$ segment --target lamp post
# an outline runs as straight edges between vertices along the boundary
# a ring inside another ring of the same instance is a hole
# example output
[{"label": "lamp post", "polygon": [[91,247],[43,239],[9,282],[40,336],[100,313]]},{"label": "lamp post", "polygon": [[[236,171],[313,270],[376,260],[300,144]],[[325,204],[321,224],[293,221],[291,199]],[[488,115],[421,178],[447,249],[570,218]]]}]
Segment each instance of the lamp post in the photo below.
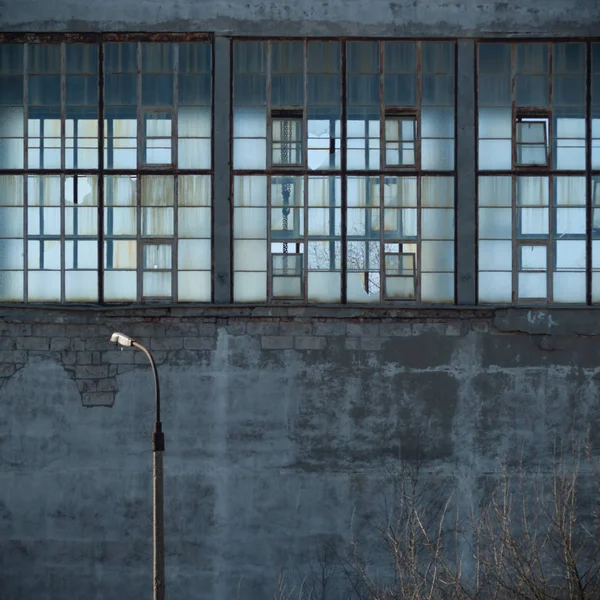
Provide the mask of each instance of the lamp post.
[{"label": "lamp post", "polygon": [[155,362],[149,351],[144,346],[122,333],[114,332],[109,341],[123,347],[132,346],[144,352],[150,363],[153,372],[155,387],[155,422],[152,436],[153,458],[153,600],[165,600],[164,537],[164,496],[163,473],[163,455],[165,446],[160,417],[160,395],[159,382]]}]

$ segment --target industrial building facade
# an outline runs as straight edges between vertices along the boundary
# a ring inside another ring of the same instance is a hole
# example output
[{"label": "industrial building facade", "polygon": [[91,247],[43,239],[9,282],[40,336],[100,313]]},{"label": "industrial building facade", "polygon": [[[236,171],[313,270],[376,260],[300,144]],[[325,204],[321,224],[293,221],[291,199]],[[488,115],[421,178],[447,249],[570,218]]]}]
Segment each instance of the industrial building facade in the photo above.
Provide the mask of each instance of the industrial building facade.
[{"label": "industrial building facade", "polygon": [[[586,2],[448,3],[253,3],[71,2],[52,7],[30,0],[16,6],[0,1],[0,586],[9,599],[144,598],[151,590],[151,379],[144,357],[109,346],[114,330],[136,337],[152,351],[158,365],[164,401],[167,595],[175,599],[273,598],[282,572],[291,586],[308,576],[324,546],[342,553],[354,539],[374,550],[374,566],[386,574],[373,535],[398,487],[392,473],[417,463],[433,489],[456,494],[456,509],[466,513],[483,500],[500,473],[517,473],[517,465],[547,475],[557,446],[569,439],[587,443],[597,457],[600,272],[600,37],[600,6]],[[330,598],[348,598],[339,572]],[[469,563],[469,546],[459,547]]]}]

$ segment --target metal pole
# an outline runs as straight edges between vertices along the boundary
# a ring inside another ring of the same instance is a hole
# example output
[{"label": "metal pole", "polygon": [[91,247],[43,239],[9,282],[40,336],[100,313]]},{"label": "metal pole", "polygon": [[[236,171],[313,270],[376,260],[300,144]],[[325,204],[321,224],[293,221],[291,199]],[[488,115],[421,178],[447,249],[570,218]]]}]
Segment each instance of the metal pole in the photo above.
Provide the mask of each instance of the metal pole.
[{"label": "metal pole", "polygon": [[150,363],[153,373],[155,385],[155,407],[156,413],[154,430],[152,435],[153,455],[153,600],[165,600],[164,538],[164,494],[163,471],[164,436],[160,419],[160,392],[158,376],[154,360],[149,351],[138,342],[132,341],[132,346],[144,352]]}]

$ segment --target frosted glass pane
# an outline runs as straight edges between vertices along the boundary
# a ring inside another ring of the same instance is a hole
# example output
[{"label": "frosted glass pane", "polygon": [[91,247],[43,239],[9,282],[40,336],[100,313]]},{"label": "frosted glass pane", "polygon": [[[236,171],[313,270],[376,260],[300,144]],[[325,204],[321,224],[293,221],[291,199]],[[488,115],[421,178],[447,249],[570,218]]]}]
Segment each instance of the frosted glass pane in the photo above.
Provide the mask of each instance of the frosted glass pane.
[{"label": "frosted glass pane", "polygon": [[24,202],[23,177],[12,175],[0,175],[0,206],[23,206]]},{"label": "frosted glass pane", "polygon": [[545,246],[522,246],[520,249],[520,270],[546,270],[547,266],[547,250]]},{"label": "frosted glass pane", "polygon": [[178,269],[183,270],[194,269],[210,271],[212,260],[212,250],[210,238],[203,240],[180,240],[178,243]]},{"label": "frosted glass pane", "polygon": [[586,282],[585,273],[559,272],[553,273],[553,288],[554,302],[575,303],[585,303],[586,299]]},{"label": "frosted glass pane", "polygon": [[178,274],[178,300],[181,302],[187,302],[194,301],[211,302],[211,271],[183,271]]},{"label": "frosted glass pane", "polygon": [[211,111],[209,107],[195,106],[180,106],[178,110],[178,136],[181,138],[190,137],[197,138],[210,138],[211,134]]},{"label": "frosted glass pane", "polygon": [[108,207],[104,209],[104,229],[106,235],[135,235],[137,230],[137,221],[136,219],[137,209],[133,207]]},{"label": "frosted glass pane", "polygon": [[454,177],[423,177],[421,184],[421,202],[423,207],[454,207]]},{"label": "frosted glass pane", "polygon": [[478,166],[480,170],[506,170],[511,169],[512,163],[512,144],[510,139],[502,140],[480,140],[478,146]]},{"label": "frosted glass pane", "polygon": [[267,264],[267,245],[265,240],[236,240],[234,243],[234,270],[239,271],[245,270],[252,271],[265,271]]},{"label": "frosted glass pane", "polygon": [[454,275],[450,273],[422,273],[421,280],[421,301],[426,302],[454,303]]},{"label": "frosted glass pane", "polygon": [[347,275],[347,298],[348,302],[366,303],[376,302],[380,302],[381,287],[380,282],[380,273],[371,273],[349,272]]},{"label": "frosted glass pane", "polygon": [[105,268],[112,269],[135,269],[137,264],[137,242],[134,240],[105,240],[104,257]]},{"label": "frosted glass pane", "polygon": [[0,138],[0,169],[22,169],[24,161],[24,142],[20,139],[6,139]]},{"label": "frosted glass pane", "polygon": [[512,301],[512,272],[479,272],[478,297],[480,303],[507,303]]},{"label": "frosted glass pane", "polygon": [[211,238],[211,208],[189,208],[185,207],[178,210],[178,236],[184,238]]},{"label": "frosted glass pane", "polygon": [[30,271],[28,275],[28,299],[31,301],[48,301],[57,302],[61,300],[60,271]]},{"label": "frosted glass pane", "polygon": [[238,239],[243,238],[266,238],[267,213],[266,208],[236,208],[234,210],[234,238]]},{"label": "frosted glass pane", "polygon": [[548,177],[519,177],[517,180],[517,205],[540,206],[547,206],[549,202],[548,197]]},{"label": "frosted glass pane", "polygon": [[592,302],[596,303],[600,303],[600,273],[595,272],[592,276]]},{"label": "frosted glass pane", "polygon": [[435,170],[451,170],[454,166],[454,140],[444,139],[422,139],[421,144],[422,151],[421,162],[422,169]]},{"label": "frosted glass pane", "polygon": [[479,120],[478,133],[480,139],[487,138],[497,138],[510,139],[512,136],[512,109],[508,107],[506,108],[483,108],[479,109]]},{"label": "frosted glass pane", "polygon": [[302,279],[299,277],[273,277],[273,298],[302,298],[303,294],[302,285]]},{"label": "frosted glass pane", "polygon": [[253,206],[266,206],[267,202],[267,189],[266,184],[267,180],[265,176],[239,176],[234,178],[234,206],[239,207],[244,206],[248,207]]},{"label": "frosted glass pane", "polygon": [[556,190],[555,195],[556,204],[562,205],[581,206],[585,206],[586,190],[586,181],[584,177],[555,177]]},{"label": "frosted glass pane", "polygon": [[211,206],[211,180],[209,175],[182,175],[179,177],[178,202],[179,207],[186,206]]},{"label": "frosted glass pane", "polygon": [[109,302],[114,301],[135,301],[137,297],[137,273],[134,271],[105,271],[104,278],[104,299]]},{"label": "frosted glass pane", "polygon": [[66,235],[96,235],[97,231],[97,218],[98,212],[96,207],[83,207],[79,208],[65,208],[65,231]]},{"label": "frosted glass pane", "polygon": [[341,299],[341,276],[339,272],[308,272],[308,299],[312,301],[339,303]]},{"label": "frosted glass pane", "polygon": [[586,242],[583,240],[560,240],[555,243],[555,261],[557,270],[585,270],[586,264]]},{"label": "frosted glass pane", "polygon": [[266,139],[234,139],[233,158],[234,156],[234,169],[264,169],[266,166]]},{"label": "frosted glass pane", "polygon": [[261,138],[266,138],[266,128],[267,126],[266,111],[265,107],[235,107],[233,113],[233,136],[237,138],[244,137]]},{"label": "frosted glass pane", "polygon": [[18,271],[0,271],[0,300],[5,301],[13,301],[18,302],[23,301],[23,282],[24,280],[23,273]]},{"label": "frosted glass pane", "polygon": [[6,208],[2,207],[0,210],[0,237],[22,237],[23,233],[23,208]]},{"label": "frosted glass pane", "polygon": [[585,149],[585,140],[581,139],[561,139],[556,141],[556,156],[555,160],[557,169],[572,170],[581,170],[585,169],[586,162]]},{"label": "frosted glass pane", "polygon": [[480,239],[512,239],[512,209],[508,208],[496,209],[498,208],[479,208],[479,221],[478,226]]},{"label": "frosted glass pane", "polygon": [[184,169],[211,169],[211,140],[202,138],[187,138],[178,140],[178,160],[179,168]]},{"label": "frosted glass pane", "polygon": [[586,210],[583,208],[579,209],[563,208],[556,208],[556,231],[558,235],[571,234],[585,234],[586,228]]},{"label": "frosted glass pane", "polygon": [[482,271],[499,271],[503,270],[508,271],[512,270],[512,241],[479,241],[479,269]]},{"label": "frosted glass pane", "polygon": [[96,270],[98,262],[98,242],[95,240],[84,241],[78,240],[67,240],[65,243],[65,269],[84,269]]},{"label": "frosted glass pane", "polygon": [[60,208],[48,208],[32,207],[28,209],[28,231],[29,235],[60,235]]},{"label": "frosted glass pane", "polygon": [[547,277],[545,273],[519,273],[518,278],[518,295],[520,299],[545,299],[547,296]]},{"label": "frosted glass pane", "polygon": [[98,275],[96,271],[82,271],[67,271],[65,274],[65,301],[98,302]]},{"label": "frosted glass pane", "polygon": [[173,208],[142,208],[142,235],[147,236],[173,236]]},{"label": "frosted glass pane", "polygon": [[[21,107],[8,107],[0,106],[0,137],[7,138],[22,138],[24,133],[24,109]],[[21,162],[23,158],[21,154]],[[4,82],[1,79],[0,82]]]},{"label": "frosted glass pane", "polygon": [[23,240],[11,239],[4,240],[0,239],[0,269],[19,269],[23,267]]},{"label": "frosted glass pane", "polygon": [[452,138],[455,132],[454,127],[454,108],[441,108],[423,107],[421,113],[421,136],[424,138]]},{"label": "frosted glass pane", "polygon": [[171,273],[163,272],[145,272],[143,275],[143,297],[170,297],[172,293],[171,286]]},{"label": "frosted glass pane", "polygon": [[415,292],[414,277],[385,277],[385,295],[386,299],[395,299],[399,300],[410,299],[415,299]]},{"label": "frosted glass pane", "polygon": [[495,177],[490,177],[479,177],[478,182],[478,202],[479,206],[501,206],[512,207],[512,178],[503,176]]},{"label": "frosted glass pane", "polygon": [[143,245],[143,269],[170,269],[172,266],[172,249],[171,245],[162,244],[158,245],[154,244]]},{"label": "frosted glass pane", "polygon": [[454,210],[442,209],[422,209],[422,215],[421,226],[423,239],[453,239],[454,235]]},{"label": "frosted glass pane", "polygon": [[234,274],[234,287],[233,289],[235,302],[262,302],[266,301],[266,290],[267,276],[265,272],[238,272]]},{"label": "frosted glass pane", "polygon": [[39,241],[35,240],[28,242],[28,265],[29,269],[41,269],[60,270],[61,266],[61,248],[60,241],[56,240]]},{"label": "frosted glass pane", "polygon": [[453,242],[428,241],[422,243],[422,250],[421,267],[422,271],[454,271],[454,246]]}]

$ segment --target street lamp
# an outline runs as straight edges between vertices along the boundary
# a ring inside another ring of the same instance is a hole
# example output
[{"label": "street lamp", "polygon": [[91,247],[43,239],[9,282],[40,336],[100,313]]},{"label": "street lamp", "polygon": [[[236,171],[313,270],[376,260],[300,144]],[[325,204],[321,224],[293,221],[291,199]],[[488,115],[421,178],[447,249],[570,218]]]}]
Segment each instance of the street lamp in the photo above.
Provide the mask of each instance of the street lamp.
[{"label": "street lamp", "polygon": [[159,382],[155,362],[149,351],[144,346],[122,333],[114,332],[109,341],[123,347],[132,346],[142,351],[147,356],[153,372],[155,387],[155,424],[152,436],[153,456],[153,600],[165,600],[164,537],[164,515],[163,456],[165,445],[160,416],[160,395]]}]

